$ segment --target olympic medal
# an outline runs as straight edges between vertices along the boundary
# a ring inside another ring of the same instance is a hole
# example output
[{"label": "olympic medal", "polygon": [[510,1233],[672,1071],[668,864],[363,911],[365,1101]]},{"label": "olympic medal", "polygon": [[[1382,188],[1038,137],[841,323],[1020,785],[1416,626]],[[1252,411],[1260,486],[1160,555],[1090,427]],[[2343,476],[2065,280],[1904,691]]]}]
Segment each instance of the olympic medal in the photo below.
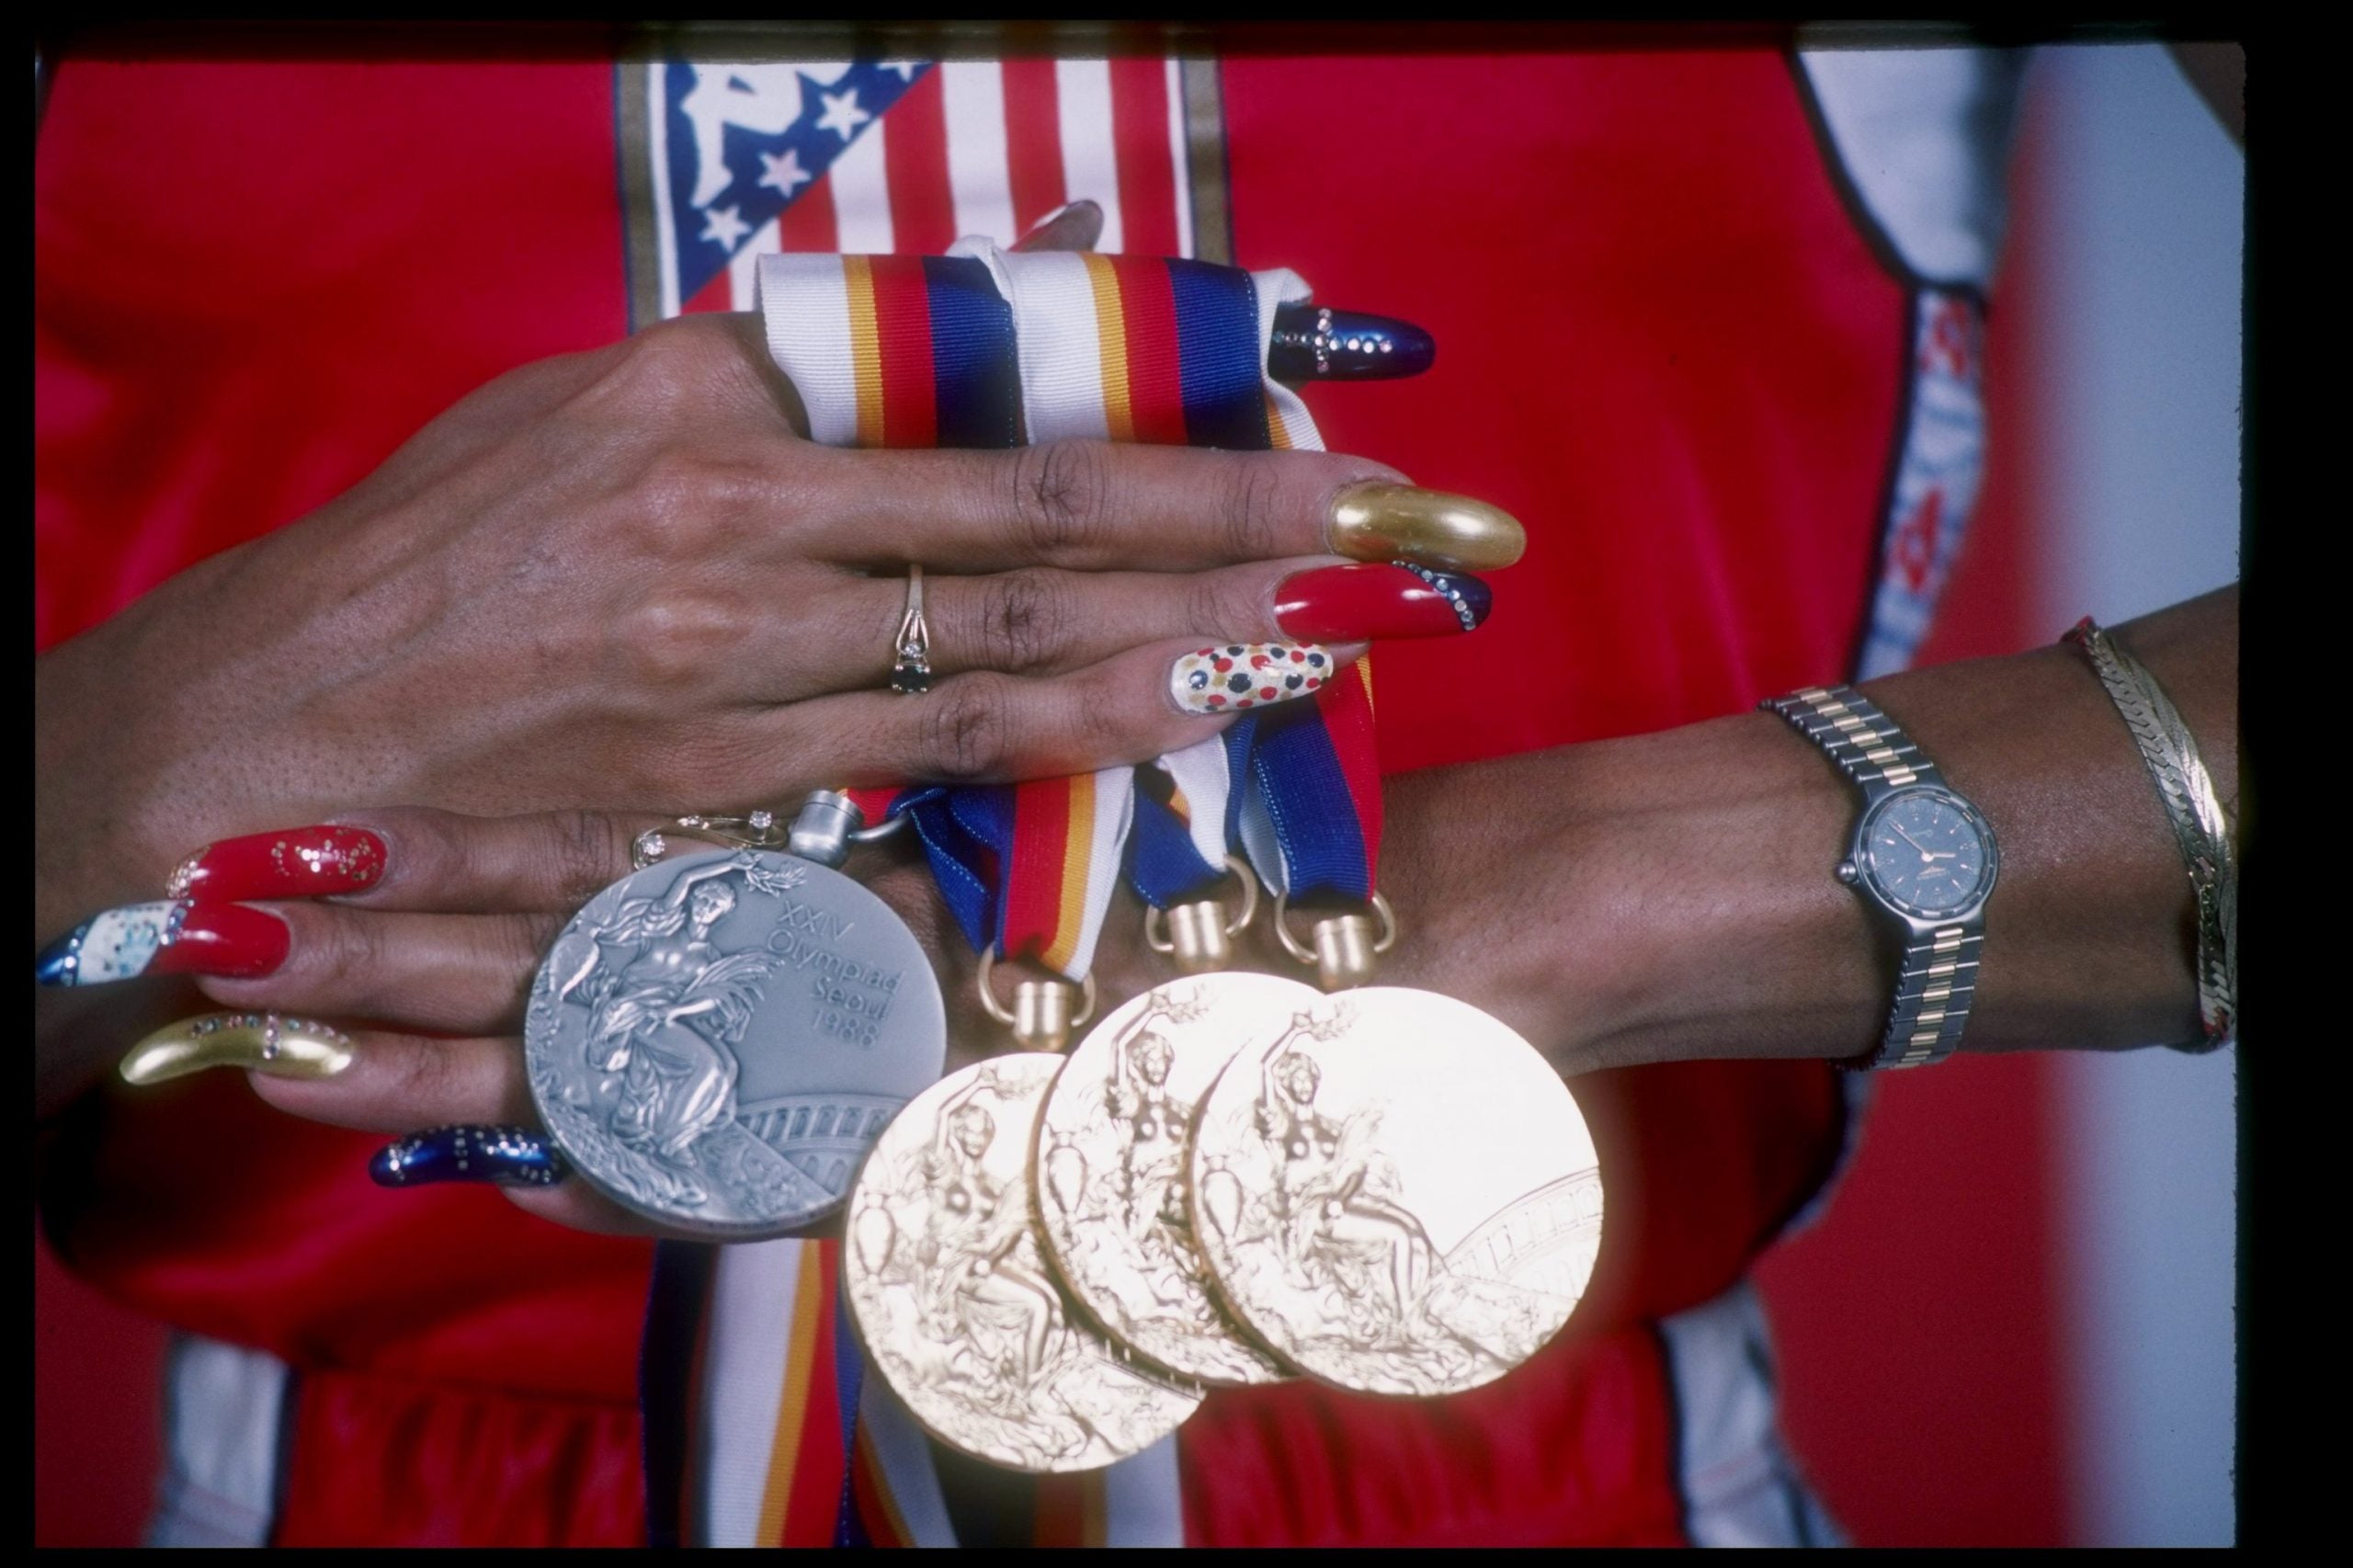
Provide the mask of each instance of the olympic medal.
[{"label": "olympic medal", "polygon": [[1194,1236],[1223,1301],[1244,1325],[1286,1361],[1322,1381],[1359,1392],[1435,1396],[1480,1387],[1524,1362],[1563,1327],[1589,1279],[1600,1241],[1603,1198],[1594,1142],[1560,1074],[1518,1034],[1470,1004],[1415,988],[1368,987],[1316,1001],[1234,1055],[1199,1108],[1189,1165]]},{"label": "olympic medal", "polygon": [[945,1062],[945,1009],[932,968],[915,937],[882,901],[848,877],[814,862],[771,851],[745,848],[667,858],[612,884],[587,903],[557,938],[529,994],[525,1037],[529,1082],[542,1121],[579,1176],[624,1206],[674,1229],[725,1240],[755,1240],[802,1229],[839,1207],[860,1159],[894,1113],[939,1074]]},{"label": "olympic medal", "polygon": [[1220,972],[1163,984],[1108,1014],[1068,1056],[1040,1118],[1036,1159],[1040,1220],[1049,1256],[1071,1293],[1116,1340],[1169,1369],[1213,1384],[1245,1384],[1281,1381],[1289,1372],[1239,1334],[1214,1297],[1192,1236],[1185,1170],[1188,1138],[1198,1104],[1238,1048],[1273,1039],[1320,994],[1299,982],[1254,973]]},{"label": "olympic medal", "polygon": [[1041,1255],[1032,1213],[1030,1153],[1038,1116],[1063,1059],[1033,1051],[998,1056],[959,1071],[915,1096],[877,1142],[854,1186],[843,1253],[845,1290],[867,1351],[901,1400],[930,1435],[966,1453],[1006,1468],[1034,1472],[1086,1471],[1105,1466],[1144,1449],[1180,1425],[1199,1404],[1199,1394],[1129,1362],[1075,1313]]}]

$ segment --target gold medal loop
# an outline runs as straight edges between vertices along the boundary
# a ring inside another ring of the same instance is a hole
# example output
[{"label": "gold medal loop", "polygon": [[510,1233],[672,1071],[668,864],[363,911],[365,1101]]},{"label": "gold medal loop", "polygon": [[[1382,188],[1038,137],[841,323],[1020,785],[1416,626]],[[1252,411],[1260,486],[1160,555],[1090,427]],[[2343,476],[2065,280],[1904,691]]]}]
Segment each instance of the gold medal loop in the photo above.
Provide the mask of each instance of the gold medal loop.
[{"label": "gold medal loop", "polygon": [[[1016,983],[1014,1005],[1009,1010],[996,999],[992,982],[995,960],[993,948],[982,951],[976,983],[982,1006],[988,1017],[1009,1028],[1019,1050],[1059,1053],[1066,1047],[1073,1033],[1094,1017],[1097,1000],[1097,985],[1091,971],[1076,983],[1062,979],[1042,980],[1026,979]],[[1079,1003],[1074,1017],[1074,998]]]},{"label": "gold medal loop", "polygon": [[1273,912],[1274,930],[1288,953],[1300,963],[1316,968],[1319,987],[1330,993],[1369,983],[1375,973],[1377,958],[1393,949],[1398,937],[1398,922],[1386,897],[1376,892],[1370,896],[1370,907],[1379,919],[1379,933],[1376,937],[1374,920],[1358,912],[1318,918],[1313,928],[1313,948],[1300,942],[1290,931],[1284,920],[1288,910],[1287,894],[1276,894]]},{"label": "gold medal loop", "polygon": [[1230,917],[1222,900],[1203,899],[1174,905],[1165,912],[1157,906],[1147,907],[1144,929],[1146,946],[1154,952],[1175,958],[1177,969],[1188,974],[1202,974],[1230,968],[1233,964],[1233,939],[1251,924],[1259,907],[1259,884],[1245,861],[1229,854],[1225,861],[1228,872],[1239,881],[1243,894],[1240,913]]}]

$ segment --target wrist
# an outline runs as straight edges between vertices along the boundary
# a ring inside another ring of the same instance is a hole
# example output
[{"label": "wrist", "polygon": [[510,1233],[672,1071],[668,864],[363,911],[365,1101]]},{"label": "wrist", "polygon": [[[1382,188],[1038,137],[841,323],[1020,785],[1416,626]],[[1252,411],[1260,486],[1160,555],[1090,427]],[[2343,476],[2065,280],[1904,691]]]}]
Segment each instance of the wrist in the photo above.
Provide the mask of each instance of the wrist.
[{"label": "wrist", "polygon": [[1770,714],[1744,714],[1674,730],[1398,779],[1383,878],[1401,911],[1420,922],[1400,951],[1421,983],[1475,1000],[1528,1035],[1567,1072],[1696,1057],[1857,1057],[1870,1050],[1884,1021],[1890,962],[1859,901],[1831,874],[1853,825],[1854,805],[1844,781]]}]

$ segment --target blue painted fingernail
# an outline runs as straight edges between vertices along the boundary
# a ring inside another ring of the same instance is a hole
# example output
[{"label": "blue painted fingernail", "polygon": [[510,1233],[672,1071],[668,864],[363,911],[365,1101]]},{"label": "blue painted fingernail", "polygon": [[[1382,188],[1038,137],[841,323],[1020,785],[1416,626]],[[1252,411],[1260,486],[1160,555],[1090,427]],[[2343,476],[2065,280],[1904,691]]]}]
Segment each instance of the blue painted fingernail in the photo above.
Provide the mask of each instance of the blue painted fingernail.
[{"label": "blue painted fingernail", "polygon": [[1294,303],[1277,307],[1267,361],[1268,375],[1283,381],[1387,380],[1416,375],[1431,368],[1437,352],[1433,335],[1413,324],[1392,318]]},{"label": "blue painted fingernail", "polygon": [[563,1181],[571,1174],[569,1165],[549,1141],[520,1127],[466,1125],[442,1128],[407,1137],[386,1146],[370,1158],[369,1174],[378,1186],[402,1187],[446,1182],[484,1183],[506,1187],[547,1187]]}]

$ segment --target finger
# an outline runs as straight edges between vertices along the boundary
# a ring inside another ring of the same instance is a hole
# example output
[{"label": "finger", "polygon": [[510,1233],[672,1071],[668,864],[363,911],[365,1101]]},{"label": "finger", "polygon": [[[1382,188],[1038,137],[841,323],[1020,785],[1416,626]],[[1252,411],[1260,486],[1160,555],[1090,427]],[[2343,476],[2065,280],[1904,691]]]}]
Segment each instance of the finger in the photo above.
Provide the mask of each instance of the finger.
[{"label": "finger", "polygon": [[[1358,563],[1311,557],[1216,569],[1199,574],[1080,573],[1041,567],[975,577],[926,576],[925,607],[931,665],[936,677],[981,669],[1024,675],[1057,675],[1084,668],[1145,642],[1166,640],[1343,643],[1461,634],[1483,622],[1491,601],[1490,590],[1477,577],[1382,563]],[[907,599],[904,582],[878,578],[847,585],[833,598],[838,619],[816,640],[802,627],[792,635],[802,658],[820,646],[831,653],[831,669],[796,668],[796,676],[815,674],[844,690],[876,686],[886,670]],[[788,651],[779,646],[772,657],[745,660],[747,671],[782,667]]]},{"label": "finger", "polygon": [[810,548],[835,562],[895,574],[912,562],[936,572],[977,574],[1040,565],[1085,570],[1186,570],[1326,552],[1341,507],[1357,488],[1429,494],[1398,483],[1403,476],[1368,460],[1338,454],[1292,451],[1242,451],[1063,439],[1005,451],[957,449],[828,453],[819,474],[825,500],[814,508]]},{"label": "finger", "polygon": [[288,930],[286,955],[272,972],[254,978],[205,977],[199,981],[206,994],[228,1007],[361,1018],[407,1028],[452,1033],[493,1033],[519,1028],[527,993],[544,954],[571,911],[487,915],[395,913],[298,902],[270,907]]},{"label": "finger", "polygon": [[456,1124],[513,1124],[537,1131],[542,1125],[528,1088],[521,1040],[512,1037],[438,1038],[377,1029],[350,1030],[349,1063],[333,1076],[298,1079],[257,1068],[248,1075],[257,1096],[284,1111],[313,1121],[391,1134]]},{"label": "finger", "polygon": [[1033,679],[982,670],[949,677],[918,698],[879,692],[850,693],[784,710],[772,744],[781,756],[824,750],[853,783],[880,785],[912,780],[960,783],[1057,777],[1148,759],[1213,735],[1235,714],[1314,695],[1361,651],[1272,643],[1211,644],[1187,641],[1148,643],[1070,675]]},{"label": "finger", "polygon": [[1079,199],[1046,216],[1011,248],[1017,252],[1065,251],[1081,252],[1093,249],[1099,241],[1104,222],[1102,209],[1094,200]]},{"label": "finger", "polygon": [[1266,368],[1272,378],[1288,382],[1399,380],[1425,372],[1434,363],[1437,345],[1429,333],[1408,321],[1300,303],[1277,306]]},{"label": "finger", "polygon": [[213,903],[338,897],[343,903],[376,910],[460,911],[469,913],[569,912],[632,868],[629,851],[634,834],[659,819],[577,810],[502,817],[478,817],[419,807],[355,811],[333,824],[270,831],[216,842],[188,857],[172,877],[169,896]]},{"label": "finger", "polygon": [[369,1162],[369,1174],[378,1186],[397,1189],[448,1183],[545,1187],[567,1180],[573,1168],[548,1135],[516,1123],[477,1124],[459,1123],[402,1136],[378,1151]]},{"label": "finger", "polygon": [[519,1208],[538,1218],[589,1233],[627,1236],[678,1236],[699,1241],[707,1238],[667,1229],[613,1202],[576,1178],[548,1188],[509,1187],[505,1195]]},{"label": "finger", "polygon": [[[435,1039],[359,1030],[347,1038],[349,1064],[331,1078],[302,1080],[259,1068],[248,1074],[258,1097],[290,1114],[322,1122],[397,1136],[396,1147],[415,1144],[417,1129],[506,1127],[542,1140],[545,1135],[524,1075],[522,1041],[516,1039]],[[577,1178],[522,1186],[496,1180],[500,1161],[485,1161],[476,1169],[455,1173],[459,1180],[488,1176],[528,1212],[570,1228],[604,1234],[647,1235],[665,1233],[662,1226],[623,1209]],[[386,1162],[381,1151],[370,1161],[371,1176]]]},{"label": "finger", "polygon": [[573,1176],[572,1168],[551,1139],[524,1126],[457,1124],[400,1137],[376,1152],[369,1161],[369,1175],[378,1186],[395,1190],[449,1183],[498,1186],[529,1212],[568,1227],[598,1233],[643,1235],[665,1233],[658,1224],[625,1210]]}]

